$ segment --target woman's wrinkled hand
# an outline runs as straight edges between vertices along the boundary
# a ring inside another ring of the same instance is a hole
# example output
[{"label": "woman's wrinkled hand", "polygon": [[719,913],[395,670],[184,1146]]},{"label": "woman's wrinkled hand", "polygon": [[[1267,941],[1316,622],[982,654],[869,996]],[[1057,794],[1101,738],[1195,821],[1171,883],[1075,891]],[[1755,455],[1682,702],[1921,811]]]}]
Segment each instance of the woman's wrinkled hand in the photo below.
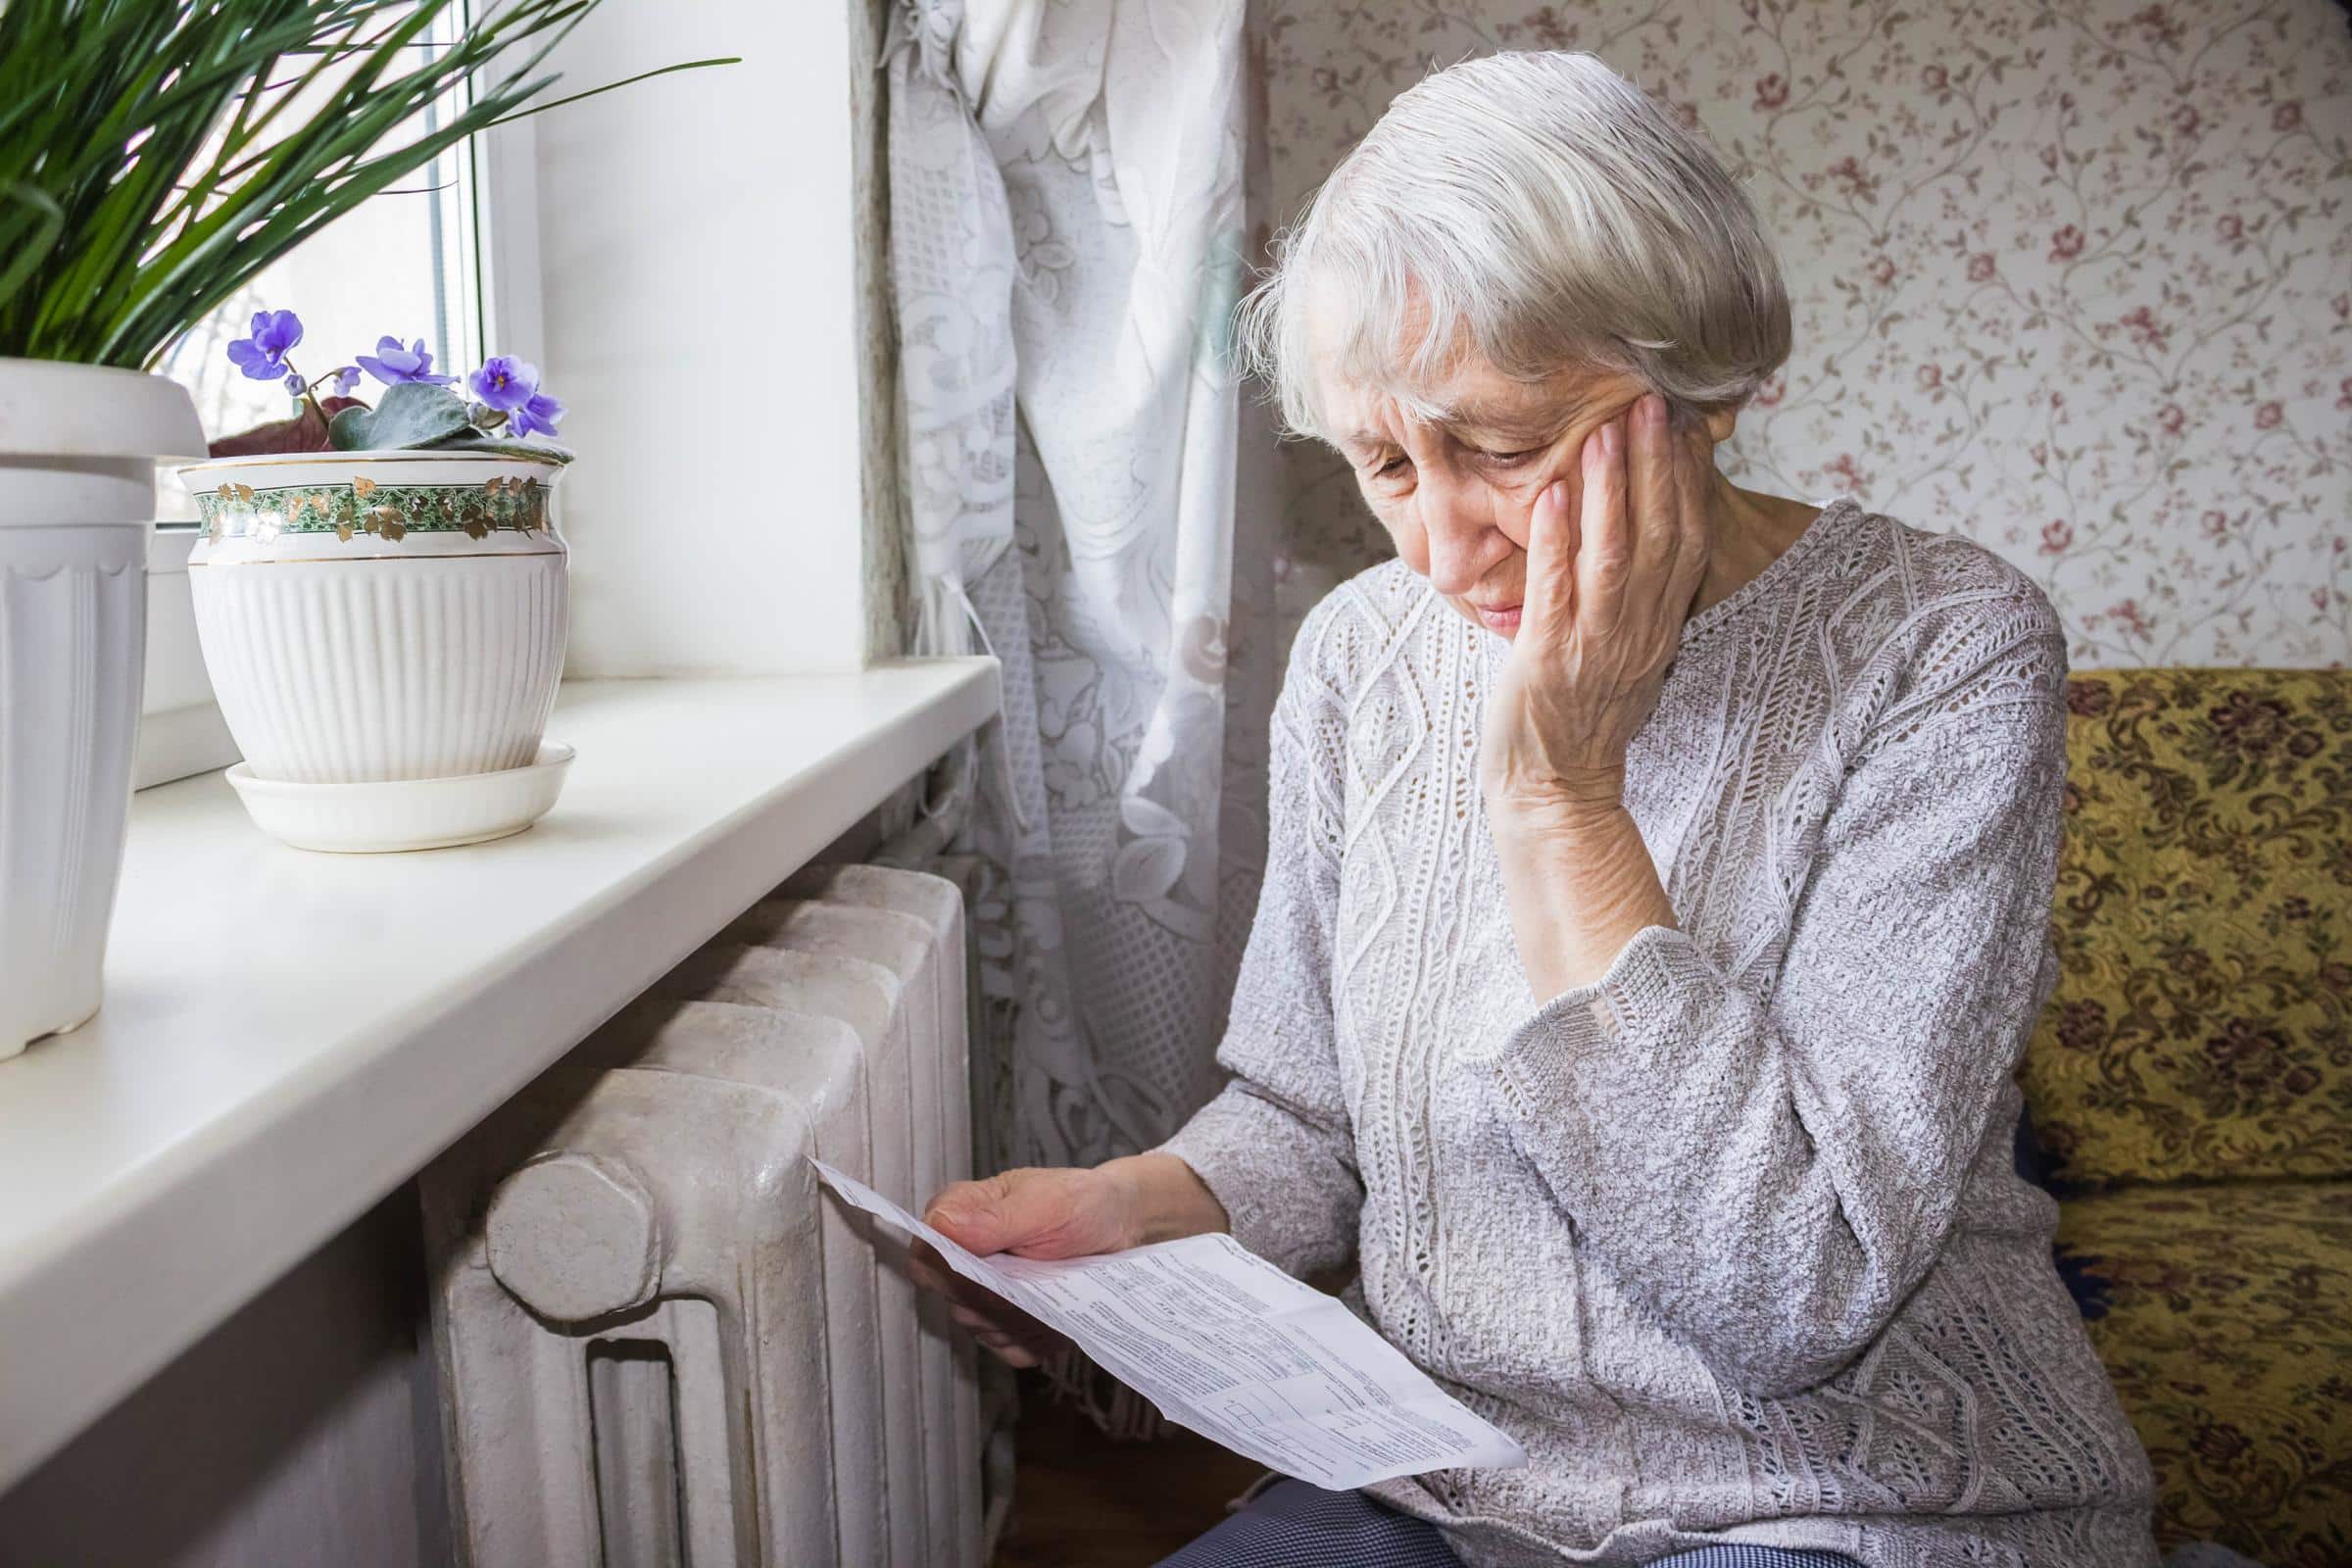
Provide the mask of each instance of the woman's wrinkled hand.
[{"label": "woman's wrinkled hand", "polygon": [[1653,710],[1710,555],[1705,477],[1699,433],[1670,431],[1663,399],[1651,392],[1583,439],[1576,480],[1560,479],[1541,493],[1531,520],[1521,623],[1488,705],[1481,754],[1481,784],[1496,826],[1536,828],[1563,815],[1613,810],[1620,806],[1627,747]]},{"label": "woman's wrinkled hand", "polygon": [[[949,1187],[932,1200],[923,1216],[926,1222],[979,1256],[1004,1252],[1032,1258],[1062,1258],[1122,1250],[1139,1243],[1139,1228],[1130,1188],[1103,1168],[1025,1168]],[[954,1319],[973,1332],[979,1344],[1014,1366],[1034,1366],[1060,1342],[1057,1335],[997,1296],[954,1273],[934,1250],[917,1240],[911,1250],[911,1266],[919,1284],[948,1298]]]}]

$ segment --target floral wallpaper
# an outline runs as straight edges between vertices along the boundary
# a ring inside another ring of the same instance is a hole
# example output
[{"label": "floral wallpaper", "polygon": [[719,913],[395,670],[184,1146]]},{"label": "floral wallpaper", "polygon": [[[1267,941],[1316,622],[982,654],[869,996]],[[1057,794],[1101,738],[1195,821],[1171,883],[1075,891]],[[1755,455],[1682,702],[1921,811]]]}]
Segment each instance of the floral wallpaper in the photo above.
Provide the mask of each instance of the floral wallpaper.
[{"label": "floral wallpaper", "polygon": [[[2352,33],[2331,0],[1618,0],[1534,5],[1517,0],[1259,0],[1255,53],[1265,76],[1273,214],[1286,220],[1394,96],[1437,65],[1498,49],[1590,49],[1705,131],[1750,186],[1780,243],[1795,308],[1796,350],[1743,416],[1723,465],[1740,484],[1819,502],[1842,494],[1914,524],[1979,537],[2034,573],[2070,624],[2076,664],[2343,664],[2352,654]],[[1293,616],[1331,582],[1387,552],[1345,468],[1317,445],[1286,447],[1289,535],[1275,572]]]}]

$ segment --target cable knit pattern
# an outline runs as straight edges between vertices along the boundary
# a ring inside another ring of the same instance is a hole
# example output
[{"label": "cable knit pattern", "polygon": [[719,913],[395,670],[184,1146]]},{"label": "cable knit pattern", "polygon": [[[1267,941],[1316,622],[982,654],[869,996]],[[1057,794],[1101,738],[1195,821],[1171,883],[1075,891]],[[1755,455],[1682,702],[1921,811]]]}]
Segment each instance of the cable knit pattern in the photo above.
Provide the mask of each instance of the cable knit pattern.
[{"label": "cable knit pattern", "polygon": [[2063,783],[2064,635],[2040,591],[1978,544],[1911,528],[1839,498],[1755,580],[1688,622],[1656,710],[1630,749],[1627,797],[1680,918],[1638,934],[1597,983],[1538,1003],[1518,958],[1474,768],[1483,701],[1507,645],[1459,617],[1399,563],[1372,568],[1323,600],[1298,634],[1273,725],[1269,869],[1218,1058],[1233,1080],[1165,1146],[1201,1173],[1247,1247],[1300,1274],[1358,1256],[1351,1302],[1430,1374],[1527,1446],[1525,1471],[1445,1471],[1370,1489],[1391,1504],[1438,1522],[1467,1563],[1637,1563],[1716,1542],[1846,1550],[1874,1567],[2122,1568],[2154,1564],[2148,1467],[2049,1258],[2057,1205],[2013,1173],[2017,1061],[2055,974],[2047,928]]}]

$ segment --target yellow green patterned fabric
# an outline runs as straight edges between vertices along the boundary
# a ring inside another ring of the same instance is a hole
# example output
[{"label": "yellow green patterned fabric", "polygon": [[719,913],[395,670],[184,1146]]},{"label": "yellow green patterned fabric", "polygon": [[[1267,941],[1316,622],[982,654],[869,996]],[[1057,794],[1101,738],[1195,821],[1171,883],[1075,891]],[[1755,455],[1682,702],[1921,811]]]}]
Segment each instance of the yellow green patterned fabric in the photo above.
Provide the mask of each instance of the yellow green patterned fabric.
[{"label": "yellow green patterned fabric", "polygon": [[2284,1182],[2215,1188],[2129,1189],[2069,1199],[2062,1205],[2057,1258],[2158,1476],[2157,1528],[2162,1544],[2214,1540],[2272,1568],[2318,1568],[2352,1563],[2352,1183]]},{"label": "yellow green patterned fabric", "polygon": [[2036,1136],[2057,1182],[2082,1187],[2244,1177],[2352,1177],[2352,671],[2157,668],[2079,672],[2069,680],[2069,783],[2054,926],[2062,977],[2021,1072]]}]

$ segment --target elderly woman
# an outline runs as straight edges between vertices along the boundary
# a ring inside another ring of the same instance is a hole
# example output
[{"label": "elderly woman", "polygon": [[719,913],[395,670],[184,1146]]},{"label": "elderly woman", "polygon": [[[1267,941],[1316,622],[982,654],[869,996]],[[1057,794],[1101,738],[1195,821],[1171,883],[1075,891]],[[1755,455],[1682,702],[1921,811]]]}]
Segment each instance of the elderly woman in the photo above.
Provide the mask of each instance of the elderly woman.
[{"label": "elderly woman", "polygon": [[[1835,499],[1819,507],[1734,485],[1712,464],[1741,406],[1789,352],[1789,311],[1771,247],[1744,193],[1698,139],[1589,54],[1523,52],[1454,66],[1405,92],[1323,187],[1244,318],[1292,422],[1342,450],[1397,553],[1317,605],[1298,633],[1274,718],[1268,874],[1218,1058],[1232,1082],[1161,1149],[1088,1170],[1024,1170],[940,1194],[931,1218],[976,1250],[1072,1256],[1215,1229],[1301,1275],[1357,1259],[1361,1312],[1441,1385],[1525,1446],[1525,1470],[1437,1472],[1342,1494],[1275,1485],[1170,1562],[1207,1564],[2147,1565],[2151,1474],[2050,1260],[2055,1204],[2014,1172],[2015,1066],[2054,976],[2047,933],[2062,792],[2062,631],[2042,594],[1989,551]],[[958,1314],[1008,1359],[1030,1358],[1026,1328],[967,1303]]]}]

